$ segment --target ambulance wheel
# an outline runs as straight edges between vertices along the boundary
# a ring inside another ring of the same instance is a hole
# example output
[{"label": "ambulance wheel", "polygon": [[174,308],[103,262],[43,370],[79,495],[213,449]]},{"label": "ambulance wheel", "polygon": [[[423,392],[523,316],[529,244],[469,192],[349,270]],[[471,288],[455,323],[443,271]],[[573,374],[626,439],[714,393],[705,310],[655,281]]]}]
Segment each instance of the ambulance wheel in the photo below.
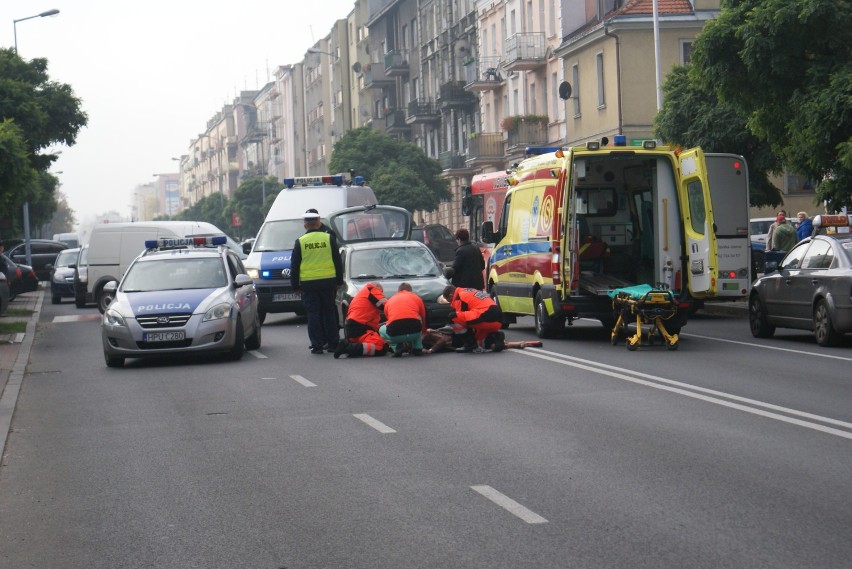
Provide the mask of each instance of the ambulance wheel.
[{"label": "ambulance wheel", "polygon": [[534,312],[535,324],[535,329],[536,335],[540,338],[551,338],[558,334],[564,327],[565,321],[565,317],[549,317],[540,291],[536,293]]}]

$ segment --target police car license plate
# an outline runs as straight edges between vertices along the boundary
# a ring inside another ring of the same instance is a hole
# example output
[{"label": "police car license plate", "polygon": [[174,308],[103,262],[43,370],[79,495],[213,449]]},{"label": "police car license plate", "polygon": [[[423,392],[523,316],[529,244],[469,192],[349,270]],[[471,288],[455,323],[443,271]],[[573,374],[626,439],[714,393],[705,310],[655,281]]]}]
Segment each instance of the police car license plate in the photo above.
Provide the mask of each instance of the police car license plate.
[{"label": "police car license plate", "polygon": [[300,295],[296,293],[283,293],[279,294],[273,294],[272,302],[294,301],[300,299]]},{"label": "police car license plate", "polygon": [[185,331],[174,331],[172,332],[153,332],[144,334],[144,342],[164,342],[184,340],[185,338]]}]

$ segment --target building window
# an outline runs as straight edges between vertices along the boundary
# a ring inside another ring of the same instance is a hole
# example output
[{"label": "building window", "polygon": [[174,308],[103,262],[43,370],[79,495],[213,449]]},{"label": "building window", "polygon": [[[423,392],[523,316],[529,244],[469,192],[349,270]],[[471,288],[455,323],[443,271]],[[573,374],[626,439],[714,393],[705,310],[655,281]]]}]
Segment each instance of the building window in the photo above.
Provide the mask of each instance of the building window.
[{"label": "building window", "polygon": [[598,103],[598,108],[602,108],[606,106],[605,89],[604,59],[603,52],[596,53],[597,81]]},{"label": "building window", "polygon": [[687,65],[690,61],[693,48],[693,40],[680,40],[680,65]]},{"label": "building window", "polygon": [[580,81],[579,64],[574,64],[572,67],[572,81],[573,85],[572,96],[574,111],[574,117],[577,118],[580,116]]},{"label": "building window", "polygon": [[537,113],[536,86],[534,82],[529,87],[529,99],[530,101],[529,114],[536,115]]}]

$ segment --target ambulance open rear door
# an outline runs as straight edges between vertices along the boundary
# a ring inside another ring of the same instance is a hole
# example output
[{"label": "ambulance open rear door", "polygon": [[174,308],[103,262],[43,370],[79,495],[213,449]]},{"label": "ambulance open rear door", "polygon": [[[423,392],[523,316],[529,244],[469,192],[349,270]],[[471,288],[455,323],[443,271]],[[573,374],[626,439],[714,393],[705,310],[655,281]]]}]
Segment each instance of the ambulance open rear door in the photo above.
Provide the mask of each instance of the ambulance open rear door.
[{"label": "ambulance open rear door", "polygon": [[717,295],[718,289],[717,245],[713,225],[712,204],[704,155],[700,148],[694,148],[682,152],[679,157],[680,166],[679,199],[683,224],[687,259],[682,271],[686,274],[686,284],[691,295],[698,299]]}]

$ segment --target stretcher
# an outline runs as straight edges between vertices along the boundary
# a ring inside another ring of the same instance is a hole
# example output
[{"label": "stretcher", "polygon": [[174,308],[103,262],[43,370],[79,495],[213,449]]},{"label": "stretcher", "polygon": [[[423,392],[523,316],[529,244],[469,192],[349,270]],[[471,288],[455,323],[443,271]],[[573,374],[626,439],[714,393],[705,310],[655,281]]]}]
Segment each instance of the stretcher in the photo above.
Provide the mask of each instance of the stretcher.
[{"label": "stretcher", "polygon": [[[616,321],[611,333],[611,344],[616,346],[622,336],[626,341],[627,348],[632,351],[637,349],[642,343],[643,325],[648,323],[651,327],[647,337],[648,344],[652,346],[658,333],[668,350],[677,350],[679,342],[679,334],[670,334],[664,323],[677,314],[678,306],[672,291],[664,289],[656,289],[649,285],[645,284],[615,289],[608,293],[612,299],[614,312],[617,316]],[[635,320],[636,331],[634,335],[628,335],[628,325]]]}]

